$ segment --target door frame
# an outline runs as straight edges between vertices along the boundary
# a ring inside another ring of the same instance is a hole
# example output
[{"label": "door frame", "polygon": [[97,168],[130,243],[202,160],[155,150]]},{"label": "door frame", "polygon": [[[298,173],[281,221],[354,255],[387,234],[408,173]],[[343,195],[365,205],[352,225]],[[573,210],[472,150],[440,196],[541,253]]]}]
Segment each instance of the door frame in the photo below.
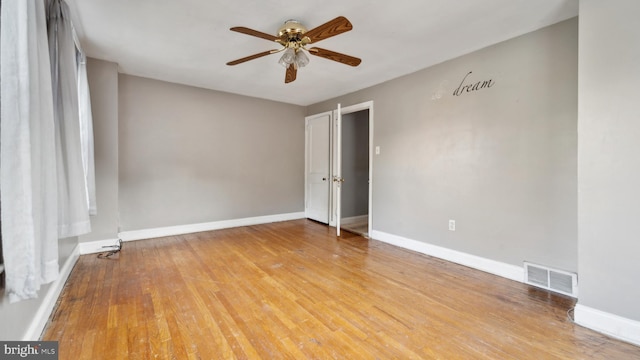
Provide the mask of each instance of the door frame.
[{"label": "door frame", "polygon": [[[340,114],[343,115],[361,111],[368,110],[369,132],[369,163],[368,206],[368,228],[367,232],[371,237],[372,227],[372,215],[373,207],[372,203],[373,195],[373,165],[374,147],[373,143],[374,135],[374,100],[343,107],[340,107]],[[338,148],[334,134],[335,133],[337,114],[334,114],[339,110],[335,109],[331,118],[332,124],[332,129],[334,129],[331,134],[331,163],[330,168],[331,172],[330,177],[332,180],[335,176],[333,167],[341,153],[338,153]],[[330,196],[330,202],[329,206],[330,210],[329,223],[330,226],[336,226],[337,222],[338,205],[336,199],[337,188],[338,184],[332,181]]]}]

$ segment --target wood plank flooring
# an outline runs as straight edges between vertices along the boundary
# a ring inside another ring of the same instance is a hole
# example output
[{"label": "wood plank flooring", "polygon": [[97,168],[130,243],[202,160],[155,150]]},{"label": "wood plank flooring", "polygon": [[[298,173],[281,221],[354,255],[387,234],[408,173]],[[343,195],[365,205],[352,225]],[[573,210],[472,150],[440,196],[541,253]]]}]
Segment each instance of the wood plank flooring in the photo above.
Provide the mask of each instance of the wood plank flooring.
[{"label": "wood plank flooring", "polygon": [[347,224],[342,224],[341,229],[342,230],[348,231],[354,234],[362,236],[366,238],[368,238],[368,219],[364,219],[366,220],[361,221],[346,223]]},{"label": "wood plank flooring", "polygon": [[124,243],[122,252],[110,259],[97,259],[95,255],[82,256],[73,270],[42,339],[59,340],[60,359],[574,359],[640,359],[640,348],[607,337],[571,323],[567,314],[574,304],[573,300],[495,276],[347,233],[339,239],[332,235],[334,229],[306,220],[293,221]]}]

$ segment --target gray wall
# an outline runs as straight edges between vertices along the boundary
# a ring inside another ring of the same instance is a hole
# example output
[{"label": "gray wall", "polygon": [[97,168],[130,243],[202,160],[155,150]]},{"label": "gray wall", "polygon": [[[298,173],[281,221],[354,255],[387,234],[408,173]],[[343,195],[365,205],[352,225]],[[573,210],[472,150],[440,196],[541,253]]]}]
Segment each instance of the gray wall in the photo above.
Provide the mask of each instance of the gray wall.
[{"label": "gray wall", "polygon": [[121,74],[119,78],[119,201],[121,230],[135,230],[304,211],[304,111],[303,107],[213,91]]},{"label": "gray wall", "polygon": [[580,291],[579,304],[635,320],[640,322],[640,291],[638,276],[640,272],[640,220],[640,103],[638,99],[637,85],[640,80],[640,43],[637,38],[640,31],[637,15],[640,11],[640,2],[633,0],[607,2],[592,0],[580,0],[580,31],[578,159],[579,203],[578,211]]},{"label": "gray wall", "polygon": [[80,237],[80,242],[100,240],[113,239],[118,238],[118,109],[118,73],[117,64],[110,62],[93,59],[88,59],[87,68],[91,96],[94,132],[94,143],[96,171],[96,199],[98,210],[97,216],[91,216],[92,233]]},{"label": "gray wall", "polygon": [[369,122],[368,110],[342,115],[342,176],[346,181],[342,184],[341,199],[341,217],[345,218],[364,215],[368,215],[368,189],[369,167]]},{"label": "gray wall", "polygon": [[[51,284],[47,284],[42,286],[38,294],[39,298],[22,301],[12,304],[9,303],[8,299],[5,295],[4,290],[0,290],[0,340],[7,341],[22,340],[42,303],[43,298],[51,286]],[[78,242],[78,237],[73,237],[59,240],[59,264],[61,268],[71,255]]]},{"label": "gray wall", "polygon": [[[373,229],[518,266],[525,260],[571,271],[577,271],[577,88],[578,22],[575,18],[364,90],[308,107],[307,115],[329,110],[339,102],[344,106],[374,100],[374,145],[380,146],[381,153],[373,158]],[[473,71],[466,83],[492,80],[492,87],[455,96],[453,92],[469,71]],[[456,232],[448,231],[448,219],[456,219]]]}]

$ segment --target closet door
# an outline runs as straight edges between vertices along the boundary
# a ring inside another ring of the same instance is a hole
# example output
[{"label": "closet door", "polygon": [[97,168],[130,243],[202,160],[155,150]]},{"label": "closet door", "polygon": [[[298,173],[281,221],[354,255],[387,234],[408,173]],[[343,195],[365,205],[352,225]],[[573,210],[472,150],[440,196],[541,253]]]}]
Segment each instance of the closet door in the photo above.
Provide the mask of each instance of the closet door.
[{"label": "closet door", "polygon": [[330,132],[331,128],[332,112],[326,112],[305,118],[306,129],[305,132],[306,137],[305,144],[305,217],[320,222],[329,224],[330,183]]}]

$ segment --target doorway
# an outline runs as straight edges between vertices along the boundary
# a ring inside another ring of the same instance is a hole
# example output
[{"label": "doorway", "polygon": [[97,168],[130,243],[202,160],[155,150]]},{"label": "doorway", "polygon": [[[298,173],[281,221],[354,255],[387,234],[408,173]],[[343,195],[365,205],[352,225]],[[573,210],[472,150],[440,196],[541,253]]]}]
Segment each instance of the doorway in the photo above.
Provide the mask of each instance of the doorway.
[{"label": "doorway", "polygon": [[349,113],[342,113],[341,122],[341,177],[345,180],[341,185],[340,222],[342,229],[365,237],[369,235],[369,155],[369,108]]},{"label": "doorway", "polygon": [[[305,164],[305,217],[336,227],[336,234],[340,237],[341,219],[345,221],[350,231],[366,236],[372,232],[372,198],[373,112],[373,100],[342,108],[338,105],[336,110],[306,117]],[[345,115],[347,124],[344,130],[346,134],[343,141],[343,117]],[[342,199],[343,187],[346,200],[343,213]],[[342,149],[343,144],[347,149],[344,158]],[[342,161],[346,162],[344,168],[346,174],[342,174],[343,168]]]}]

